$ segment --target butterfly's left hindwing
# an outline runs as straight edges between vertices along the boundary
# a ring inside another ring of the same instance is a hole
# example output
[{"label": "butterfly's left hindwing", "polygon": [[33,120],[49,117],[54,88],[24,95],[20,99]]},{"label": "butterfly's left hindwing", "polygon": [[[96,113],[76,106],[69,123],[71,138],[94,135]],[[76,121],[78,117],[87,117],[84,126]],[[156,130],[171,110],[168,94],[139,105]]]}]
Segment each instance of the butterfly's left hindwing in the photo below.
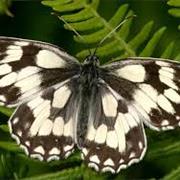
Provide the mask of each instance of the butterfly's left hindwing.
[{"label": "butterfly's left hindwing", "polygon": [[0,37],[0,104],[8,106],[17,106],[21,102],[25,101],[29,98],[31,98],[50,86],[52,86],[62,82],[76,75],[79,69],[79,65],[75,58],[72,57],[66,53],[55,46],[45,43],[34,41],[20,39],[14,38]]},{"label": "butterfly's left hindwing", "polygon": [[118,172],[122,169],[132,164],[141,160],[145,153],[146,149],[146,138],[144,132],[143,124],[138,115],[137,112],[133,111],[131,106],[128,106],[124,100],[118,98],[113,94],[113,90],[109,89],[108,85],[103,83],[98,89],[96,93],[92,102],[93,105],[90,107],[89,122],[86,137],[84,144],[82,148],[82,155],[88,165],[94,168],[98,171],[110,171],[113,173]]}]

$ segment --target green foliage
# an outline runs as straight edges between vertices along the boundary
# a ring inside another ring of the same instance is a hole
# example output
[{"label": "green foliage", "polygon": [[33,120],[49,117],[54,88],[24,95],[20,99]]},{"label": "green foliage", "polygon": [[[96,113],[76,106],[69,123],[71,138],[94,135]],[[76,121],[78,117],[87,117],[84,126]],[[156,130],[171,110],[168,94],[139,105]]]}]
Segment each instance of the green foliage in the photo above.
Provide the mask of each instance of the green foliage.
[{"label": "green foliage", "polygon": [[[125,17],[128,17],[134,14],[134,12],[128,8],[127,4],[120,6],[111,18],[107,20],[99,14],[97,10],[99,5],[99,0],[85,1],[87,0],[75,1],[70,1],[66,0],[58,1],[60,0],[48,1],[44,0],[43,4],[51,7],[55,10],[64,15],[60,16],[68,23],[63,26],[67,29],[70,30],[74,29],[81,34],[82,38],[76,35],[74,39],[76,42],[84,44],[94,50],[102,38],[115,28]],[[153,22],[151,21],[147,23],[132,37],[131,34],[133,30],[133,22],[136,19],[132,19],[125,23],[99,48],[97,52],[98,56],[105,61],[110,58],[122,58],[130,56],[153,56],[157,46],[161,39],[161,38],[165,33],[166,27],[162,27],[155,31],[153,31]],[[169,45],[160,56],[165,57],[172,54],[173,48],[173,44]],[[76,54],[79,59],[84,59],[89,53],[88,49],[84,49]]]},{"label": "green foliage", "polygon": [[[170,15],[174,16],[175,17],[180,18],[180,1],[178,0],[170,0],[166,3],[170,6],[171,6],[171,10],[170,8],[169,11],[168,11]],[[178,27],[179,31],[180,29],[180,24]]]},{"label": "green foliage", "polygon": [[11,4],[11,0],[0,0],[0,14],[5,14],[11,17],[13,17],[13,14],[9,11],[9,7]]},{"label": "green foliage", "polygon": [[173,180],[171,179],[175,180],[179,180],[180,178],[180,166],[178,167],[176,168],[178,169],[173,170],[171,173],[164,177],[164,180]]},{"label": "green foliage", "polygon": [[[65,160],[56,161],[48,163],[42,162],[28,158],[15,142],[11,138],[6,121],[0,125],[0,179],[48,180],[83,179],[87,180],[92,179],[106,180],[111,179],[117,180],[122,179],[151,179],[149,178],[158,179],[163,178],[168,180],[171,179],[179,179],[180,166],[180,141],[180,131],[176,130],[168,132],[155,132],[147,128],[146,131],[148,142],[148,151],[143,161],[126,169],[115,175],[108,173],[101,174],[96,172],[85,166],[81,160],[79,151],[75,152],[72,156]],[[137,13],[137,12],[129,8],[129,4],[122,4],[115,9],[109,18],[104,17],[105,12],[101,12],[102,1],[96,0],[89,1],[89,0],[48,0],[41,2],[45,5],[50,7],[68,23],[63,25],[66,30],[72,30],[72,26],[84,39],[83,41],[79,36],[75,35],[74,40],[75,44],[73,49],[76,49],[76,56],[82,61],[88,53],[88,46],[93,51],[104,36],[105,36],[121,22],[127,17]],[[150,21],[143,23],[137,28],[138,21],[138,17],[129,20],[106,40],[97,51],[102,63],[115,59],[131,56],[151,56],[175,59],[180,60],[180,52],[178,48],[180,43],[177,39],[170,38],[168,27],[157,26],[156,22]],[[8,116],[8,117],[12,114],[12,110],[2,107],[0,109],[1,115]],[[170,0],[168,5],[178,5],[178,0]],[[164,39],[168,39],[168,42],[164,43]],[[63,22],[58,21],[58,25]]]}]

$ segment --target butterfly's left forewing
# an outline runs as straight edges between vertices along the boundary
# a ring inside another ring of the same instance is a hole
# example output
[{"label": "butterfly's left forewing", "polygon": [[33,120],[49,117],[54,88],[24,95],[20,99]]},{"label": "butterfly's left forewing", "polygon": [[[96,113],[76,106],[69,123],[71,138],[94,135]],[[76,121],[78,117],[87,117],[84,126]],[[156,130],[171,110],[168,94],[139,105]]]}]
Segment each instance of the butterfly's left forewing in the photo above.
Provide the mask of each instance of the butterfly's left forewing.
[{"label": "butterfly's left forewing", "polygon": [[132,105],[135,110],[142,116],[144,123],[153,129],[158,130],[165,130],[172,129],[180,125],[180,85],[179,81],[180,75],[180,64],[177,62],[162,59],[144,58],[130,58],[124,61],[117,62],[104,66],[107,72],[103,77],[106,83],[110,85],[112,89],[125,99],[128,103]]}]

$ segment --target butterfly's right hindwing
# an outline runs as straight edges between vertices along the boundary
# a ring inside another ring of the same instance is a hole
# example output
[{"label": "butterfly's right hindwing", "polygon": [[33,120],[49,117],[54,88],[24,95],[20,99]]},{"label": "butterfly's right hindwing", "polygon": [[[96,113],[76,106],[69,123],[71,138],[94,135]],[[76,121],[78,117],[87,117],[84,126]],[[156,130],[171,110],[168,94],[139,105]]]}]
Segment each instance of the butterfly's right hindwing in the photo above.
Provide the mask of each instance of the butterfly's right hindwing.
[{"label": "butterfly's right hindwing", "polygon": [[74,148],[75,140],[76,115],[77,98],[78,98],[71,81],[66,83],[55,87],[49,87],[40,95],[31,100],[20,105],[9,121],[9,125],[12,135],[30,157],[37,158],[41,160],[49,161],[54,159],[58,159],[68,157],[72,152]]}]

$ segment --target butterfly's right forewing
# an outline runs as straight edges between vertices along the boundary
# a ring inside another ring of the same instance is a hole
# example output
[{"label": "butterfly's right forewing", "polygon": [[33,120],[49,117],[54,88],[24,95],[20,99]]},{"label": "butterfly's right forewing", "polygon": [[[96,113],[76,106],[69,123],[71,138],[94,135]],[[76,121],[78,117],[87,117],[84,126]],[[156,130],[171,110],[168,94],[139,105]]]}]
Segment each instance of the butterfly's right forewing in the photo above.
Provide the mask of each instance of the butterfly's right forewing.
[{"label": "butterfly's right forewing", "polygon": [[0,105],[13,106],[18,105],[19,103],[35,96],[42,91],[48,87],[55,85],[64,81],[72,77],[77,74],[79,69],[79,65],[77,61],[72,57],[63,51],[54,46],[45,43],[27,40],[12,38],[0,37]]}]

